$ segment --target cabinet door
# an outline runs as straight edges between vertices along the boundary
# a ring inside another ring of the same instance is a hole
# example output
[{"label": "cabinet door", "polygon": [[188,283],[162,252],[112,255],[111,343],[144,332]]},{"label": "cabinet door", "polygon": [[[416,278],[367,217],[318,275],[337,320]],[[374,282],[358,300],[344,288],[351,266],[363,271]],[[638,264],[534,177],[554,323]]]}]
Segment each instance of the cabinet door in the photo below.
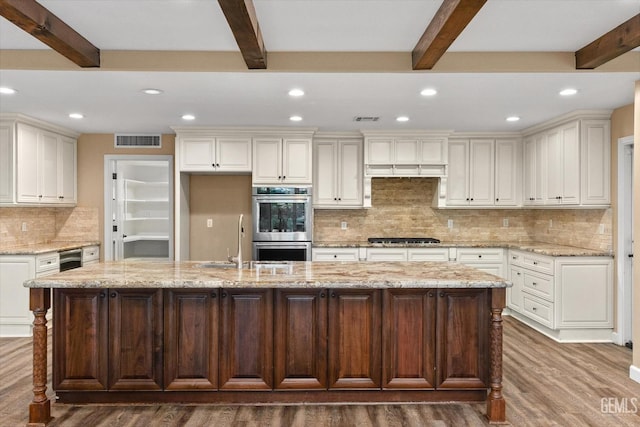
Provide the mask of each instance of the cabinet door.
[{"label": "cabinet door", "polygon": [[580,200],[580,152],[579,125],[578,120],[562,127],[561,133],[562,143],[562,189],[561,200],[562,204],[579,204]]},{"label": "cabinet door", "polygon": [[547,162],[546,187],[547,189],[545,203],[550,204],[560,204],[561,200],[563,183],[562,182],[562,147],[561,132],[559,127],[548,132],[546,136]]},{"label": "cabinet door", "polygon": [[338,154],[339,165],[338,176],[338,198],[339,205],[362,206],[362,180],[363,176],[362,169],[362,141],[339,141]]},{"label": "cabinet door", "polygon": [[39,134],[38,160],[39,186],[39,193],[40,202],[45,203],[59,203],[58,194],[58,172],[60,168],[58,152],[58,145],[59,137],[55,134],[48,132],[41,131]]},{"label": "cabinet door", "polygon": [[437,331],[437,380],[436,388],[443,389],[483,389],[488,387],[489,361],[488,355],[489,305],[489,300],[486,289],[466,289],[464,290],[438,290],[437,305],[438,326]]},{"label": "cabinet door", "polygon": [[14,196],[14,185],[13,181],[14,177],[13,140],[13,125],[9,123],[0,122],[0,203],[12,203]]},{"label": "cabinet door", "polygon": [[518,267],[514,266],[510,266],[509,277],[513,284],[512,288],[507,288],[507,304],[508,308],[517,312],[523,312],[523,296],[522,291],[524,287],[524,273],[522,269]]},{"label": "cabinet door", "polygon": [[75,204],[77,201],[76,191],[77,173],[77,160],[76,156],[77,148],[77,141],[73,139],[65,137],[61,137],[59,144],[59,161],[60,167],[58,171],[58,198],[60,203],[68,204],[70,203]]},{"label": "cabinet door", "polygon": [[389,165],[394,163],[395,156],[394,149],[394,139],[377,139],[373,138],[366,141],[366,163],[373,165]]},{"label": "cabinet door", "polygon": [[87,390],[107,390],[109,345],[108,344],[108,289],[55,289],[53,293],[55,308],[53,312],[55,329],[53,345],[53,389],[58,391]]},{"label": "cabinet door", "polygon": [[518,161],[520,152],[519,147],[520,142],[516,140],[496,140],[495,145],[495,206],[518,206],[520,197],[518,193],[521,173],[520,162]]},{"label": "cabinet door", "polygon": [[407,261],[407,249],[403,248],[367,248],[367,261]]},{"label": "cabinet door", "polygon": [[218,382],[217,376],[218,372],[218,290],[186,289],[175,290],[166,290],[165,298],[164,335],[164,374],[166,390],[217,390]]},{"label": "cabinet door", "polygon": [[121,289],[109,290],[109,341],[111,345],[109,352],[109,390],[162,390],[163,384],[162,380],[163,318],[162,290]]},{"label": "cabinet door", "polygon": [[494,173],[495,169],[494,144],[494,140],[471,140],[469,147],[469,195],[470,199],[469,204],[474,205],[489,206],[494,205]]},{"label": "cabinet door", "polygon": [[260,184],[279,183],[282,179],[282,140],[278,138],[265,138],[263,139],[254,139],[253,144],[253,157],[252,180],[254,184]]},{"label": "cabinet door", "polygon": [[207,137],[196,138],[181,138],[179,142],[180,146],[180,171],[205,171],[210,172],[214,171],[216,161],[215,156],[215,138]]},{"label": "cabinet door", "polygon": [[276,389],[327,389],[327,299],[325,290],[289,290],[277,289],[275,293],[274,324],[274,381]]},{"label": "cabinet door", "polygon": [[252,147],[250,138],[217,138],[216,143],[216,171],[225,172],[251,172],[252,163],[251,159]]},{"label": "cabinet door", "polygon": [[420,146],[419,150],[420,156],[419,163],[428,165],[431,164],[439,164],[447,162],[445,146],[446,142],[445,138],[435,138],[431,139],[425,139],[419,141]]},{"label": "cabinet door", "polygon": [[329,389],[378,389],[381,385],[381,303],[380,290],[353,290],[341,289],[330,291],[329,311],[329,348],[328,353]]},{"label": "cabinet door", "polygon": [[383,292],[383,336],[382,340],[383,356],[383,375],[382,384],[383,388],[400,389],[434,389],[435,383],[436,314],[436,290],[396,289],[390,289]]},{"label": "cabinet door", "polygon": [[581,141],[582,145],[581,150],[581,199],[580,201],[582,205],[610,205],[610,154],[611,150],[610,137],[610,126],[609,121],[595,120],[583,120],[581,126]]},{"label": "cabinet door", "polygon": [[38,130],[30,126],[18,124],[17,147],[17,201],[25,203],[40,203],[39,178],[40,175],[38,162],[39,156]]},{"label": "cabinet door", "polygon": [[0,255],[0,336],[5,337],[15,337],[19,336],[28,337],[32,335],[32,324],[34,319],[33,315],[29,309],[29,289],[24,287],[23,283],[27,280],[33,279],[36,274],[36,265],[35,256],[25,255]]},{"label": "cabinet door", "polygon": [[544,204],[548,191],[547,185],[545,180],[549,166],[546,161],[547,155],[547,134],[542,134],[535,137],[535,159],[536,157],[535,166],[535,187],[534,204]]},{"label": "cabinet door", "polygon": [[273,295],[270,289],[226,289],[221,292],[220,308],[219,389],[228,390],[268,390],[273,388]]},{"label": "cabinet door", "polygon": [[311,139],[284,139],[283,144],[282,174],[284,182],[294,184],[312,184],[312,154]]},{"label": "cabinet door", "polygon": [[420,156],[419,149],[420,145],[418,140],[414,139],[396,139],[395,142],[395,164],[418,164]]},{"label": "cabinet door", "polygon": [[447,205],[454,206],[464,206],[469,205],[469,142],[466,140],[450,140],[448,146],[448,155],[449,159],[447,189]]},{"label": "cabinet door", "polygon": [[313,189],[314,205],[327,205],[332,206],[337,204],[338,192],[337,194],[338,186],[337,182],[338,176],[338,158],[337,141],[333,140],[327,141],[316,141],[314,144],[314,153],[313,157],[314,163],[313,174],[314,172]]},{"label": "cabinet door", "polygon": [[524,162],[523,166],[524,172],[524,184],[523,205],[531,205],[535,204],[536,184],[536,139],[532,137],[524,140]]}]

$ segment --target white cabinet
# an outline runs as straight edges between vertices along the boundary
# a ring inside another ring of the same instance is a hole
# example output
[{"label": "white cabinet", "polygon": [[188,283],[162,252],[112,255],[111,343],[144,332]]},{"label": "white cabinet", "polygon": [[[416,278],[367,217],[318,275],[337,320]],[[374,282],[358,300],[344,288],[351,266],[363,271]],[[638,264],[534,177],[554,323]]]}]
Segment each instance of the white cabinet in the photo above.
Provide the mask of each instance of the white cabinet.
[{"label": "white cabinet", "polygon": [[314,208],[329,208],[362,207],[362,139],[320,139],[314,141],[313,166],[314,177],[313,181],[314,191]]},{"label": "white cabinet", "polygon": [[611,172],[610,153],[611,149],[610,136],[610,125],[609,121],[597,120],[582,120],[580,129],[582,146],[581,149],[581,205],[610,205],[610,180]]},{"label": "white cabinet", "polygon": [[580,198],[580,156],[579,123],[575,121],[551,130],[547,132],[547,163],[546,204],[552,205],[579,204]]},{"label": "white cabinet", "polygon": [[273,184],[278,185],[286,184],[297,185],[312,184],[312,149],[311,138],[254,138],[253,143],[253,165],[252,184],[257,185]]},{"label": "white cabinet", "polygon": [[179,138],[178,142],[180,153],[180,172],[251,172],[252,164],[251,158],[252,152],[252,145],[251,138],[243,137],[186,136]]},{"label": "white cabinet", "polygon": [[521,141],[513,139],[504,140],[498,139],[495,142],[495,206],[515,207],[521,204],[521,182],[522,171],[521,164]]},{"label": "white cabinet", "polygon": [[33,316],[29,308],[29,289],[24,287],[23,283],[28,280],[53,274],[59,272],[59,259],[57,251],[38,255],[0,255],[0,337],[31,336]]},{"label": "white cabinet", "polygon": [[76,191],[77,163],[76,157],[77,141],[64,130],[18,115],[10,115],[15,120],[5,120],[0,123],[0,191],[0,204],[49,205],[75,205],[77,201]]},{"label": "white cabinet", "polygon": [[507,305],[514,316],[548,336],[560,341],[610,341],[613,325],[613,260],[609,257],[551,257],[518,250],[510,250],[508,258],[510,278],[514,286],[507,290]]},{"label": "white cabinet", "polygon": [[504,250],[501,248],[456,248],[456,261],[460,263],[500,277],[505,277],[504,270],[505,259]]},{"label": "white cabinet", "polygon": [[341,248],[312,248],[312,261],[359,261],[359,248],[349,248],[343,247]]},{"label": "white cabinet", "polygon": [[95,245],[84,247],[82,249],[82,266],[85,266],[97,263],[99,262],[100,255],[99,246]]},{"label": "white cabinet", "polygon": [[449,249],[440,247],[438,248],[407,248],[407,261],[426,261],[441,262],[445,262],[449,261]]},{"label": "white cabinet", "polygon": [[523,205],[527,206],[534,205],[541,205],[545,203],[546,185],[545,179],[547,167],[546,160],[546,134],[538,134],[525,139],[524,144],[524,198]]},{"label": "white cabinet", "polygon": [[407,261],[407,248],[368,248],[366,261]]},{"label": "white cabinet", "polygon": [[449,171],[447,195],[447,206],[490,206],[494,205],[495,164],[494,160],[495,141],[488,139],[463,139],[461,140],[450,140],[448,145],[449,153]]},{"label": "white cabinet", "polygon": [[373,132],[365,132],[364,151],[365,175],[370,177],[381,176],[446,176],[448,135],[438,133],[401,133],[393,134]]}]

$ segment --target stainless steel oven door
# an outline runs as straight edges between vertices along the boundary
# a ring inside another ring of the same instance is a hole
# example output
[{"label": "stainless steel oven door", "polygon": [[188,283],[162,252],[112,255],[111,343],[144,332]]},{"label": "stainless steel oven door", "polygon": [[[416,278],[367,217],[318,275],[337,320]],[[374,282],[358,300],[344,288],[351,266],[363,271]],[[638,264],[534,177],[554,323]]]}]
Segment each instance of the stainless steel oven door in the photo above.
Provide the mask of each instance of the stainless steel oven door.
[{"label": "stainless steel oven door", "polygon": [[253,241],[312,241],[312,204],[310,195],[268,195],[266,196],[253,196],[252,214],[253,222]]},{"label": "stainless steel oven door", "polygon": [[311,242],[253,242],[253,260],[260,261],[311,261]]}]

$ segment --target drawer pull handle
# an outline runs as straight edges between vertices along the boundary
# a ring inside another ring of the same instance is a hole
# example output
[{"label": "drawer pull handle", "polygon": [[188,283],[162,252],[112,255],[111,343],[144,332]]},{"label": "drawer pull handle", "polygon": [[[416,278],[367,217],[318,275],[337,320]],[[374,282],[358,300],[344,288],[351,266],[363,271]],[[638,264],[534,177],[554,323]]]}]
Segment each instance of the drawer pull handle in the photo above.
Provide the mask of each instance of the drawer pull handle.
[{"label": "drawer pull handle", "polygon": [[532,307],[532,310],[535,311],[537,310],[537,307]]},{"label": "drawer pull handle", "polygon": [[533,261],[533,265],[537,265],[539,263],[537,261]]},{"label": "drawer pull handle", "polygon": [[478,255],[478,258],[482,258],[482,255]]},{"label": "drawer pull handle", "polygon": [[533,287],[534,286],[537,286],[537,283],[536,282],[532,282]]}]

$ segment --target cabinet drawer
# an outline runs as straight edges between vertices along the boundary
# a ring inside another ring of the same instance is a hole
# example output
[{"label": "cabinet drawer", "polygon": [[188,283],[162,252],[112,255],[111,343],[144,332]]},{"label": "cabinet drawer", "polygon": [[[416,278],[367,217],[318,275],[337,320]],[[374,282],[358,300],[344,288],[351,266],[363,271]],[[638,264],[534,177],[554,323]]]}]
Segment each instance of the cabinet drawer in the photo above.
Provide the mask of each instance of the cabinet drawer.
[{"label": "cabinet drawer", "polygon": [[554,328],[553,315],[554,311],[554,307],[553,303],[548,302],[527,294],[523,294],[523,307],[525,315],[550,328]]},{"label": "cabinet drawer", "polygon": [[554,281],[552,277],[525,271],[524,276],[524,290],[527,292],[549,301],[554,302]]},{"label": "cabinet drawer", "polygon": [[407,251],[407,257],[408,261],[438,261],[440,262],[445,261],[449,261],[449,252],[447,248],[409,248]]},{"label": "cabinet drawer", "polygon": [[47,272],[52,270],[59,271],[59,256],[57,252],[54,253],[49,253],[38,255],[36,258],[36,273]]},{"label": "cabinet drawer", "polygon": [[407,249],[381,248],[369,248],[367,252],[367,261],[407,261]]},{"label": "cabinet drawer", "polygon": [[349,249],[320,250],[313,250],[312,256],[314,261],[358,261],[358,248],[351,248]]},{"label": "cabinet drawer", "polygon": [[502,249],[498,248],[483,248],[481,249],[476,248],[472,249],[457,249],[457,261],[461,263],[472,263],[476,264],[481,263],[501,263],[503,260],[504,253]]},{"label": "cabinet drawer", "polygon": [[99,252],[99,247],[97,246],[87,246],[89,247],[84,247],[82,250],[82,263],[85,264],[91,261],[98,260],[100,255]]},{"label": "cabinet drawer", "polygon": [[553,266],[553,258],[546,257],[527,254],[522,255],[522,265],[526,267],[539,272],[554,275]]}]

